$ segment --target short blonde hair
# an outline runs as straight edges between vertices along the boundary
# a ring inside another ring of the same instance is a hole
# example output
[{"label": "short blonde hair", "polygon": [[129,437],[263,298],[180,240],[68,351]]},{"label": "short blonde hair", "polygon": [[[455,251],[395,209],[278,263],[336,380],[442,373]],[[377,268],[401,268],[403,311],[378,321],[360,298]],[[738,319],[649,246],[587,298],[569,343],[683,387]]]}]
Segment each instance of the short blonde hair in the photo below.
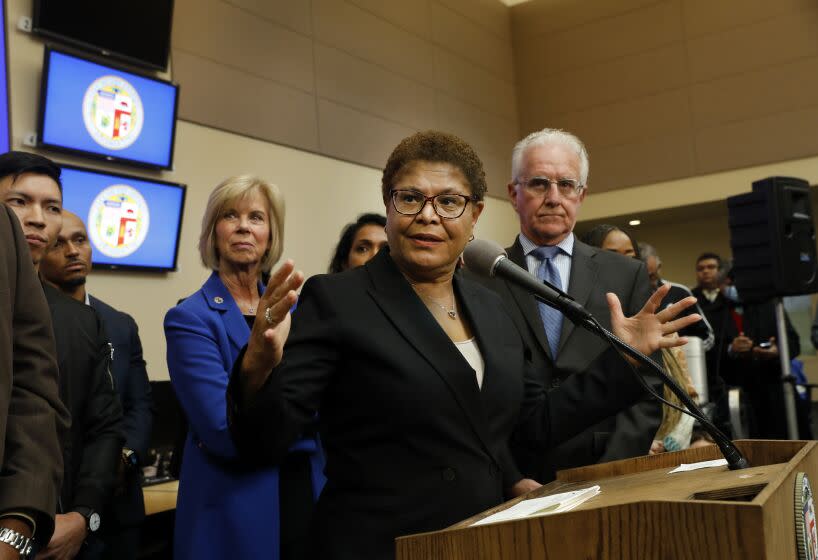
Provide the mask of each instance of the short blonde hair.
[{"label": "short blonde hair", "polygon": [[285,209],[283,197],[277,186],[259,177],[251,175],[240,175],[226,178],[210,194],[203,219],[198,246],[203,265],[214,271],[218,270],[219,258],[216,243],[215,229],[220,216],[226,206],[248,195],[256,189],[267,199],[270,230],[268,249],[261,261],[260,268],[262,272],[269,272],[280,257],[283,249],[283,238]]}]

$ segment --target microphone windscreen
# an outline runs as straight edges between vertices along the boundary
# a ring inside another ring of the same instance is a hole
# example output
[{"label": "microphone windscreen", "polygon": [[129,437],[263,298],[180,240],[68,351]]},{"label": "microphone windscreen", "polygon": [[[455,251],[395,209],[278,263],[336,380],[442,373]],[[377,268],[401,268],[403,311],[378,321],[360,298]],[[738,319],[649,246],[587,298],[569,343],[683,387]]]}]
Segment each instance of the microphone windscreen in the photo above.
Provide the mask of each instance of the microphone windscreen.
[{"label": "microphone windscreen", "polygon": [[474,273],[485,276],[491,276],[498,257],[505,257],[506,253],[504,249],[496,243],[488,240],[475,239],[468,243],[463,254],[465,265]]}]

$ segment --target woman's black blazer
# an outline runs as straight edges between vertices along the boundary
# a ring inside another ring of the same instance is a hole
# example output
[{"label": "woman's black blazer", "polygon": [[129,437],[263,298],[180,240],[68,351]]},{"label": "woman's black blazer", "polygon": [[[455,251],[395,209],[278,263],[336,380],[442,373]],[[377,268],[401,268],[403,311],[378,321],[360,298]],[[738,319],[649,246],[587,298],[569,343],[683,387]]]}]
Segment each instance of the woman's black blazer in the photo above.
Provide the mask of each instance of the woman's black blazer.
[{"label": "woman's black blazer", "polygon": [[[303,288],[282,362],[251,402],[241,402],[235,368],[227,401],[234,438],[241,452],[258,461],[277,463],[304,427],[319,414],[319,430],[326,453],[327,484],[318,502],[312,530],[316,559],[393,559],[396,536],[440,529],[505,501],[505,490],[521,478],[509,453],[508,442],[513,433],[545,449],[611,414],[609,402],[631,403],[641,397],[641,386],[627,376],[619,383],[605,382],[590,375],[576,375],[549,395],[540,378],[529,373],[526,358],[529,354],[497,294],[457,274],[454,283],[461,311],[473,330],[486,367],[482,390],[471,368],[396,267],[388,251],[382,251],[365,266],[342,274],[312,277]],[[611,389],[622,393],[612,399]]]}]

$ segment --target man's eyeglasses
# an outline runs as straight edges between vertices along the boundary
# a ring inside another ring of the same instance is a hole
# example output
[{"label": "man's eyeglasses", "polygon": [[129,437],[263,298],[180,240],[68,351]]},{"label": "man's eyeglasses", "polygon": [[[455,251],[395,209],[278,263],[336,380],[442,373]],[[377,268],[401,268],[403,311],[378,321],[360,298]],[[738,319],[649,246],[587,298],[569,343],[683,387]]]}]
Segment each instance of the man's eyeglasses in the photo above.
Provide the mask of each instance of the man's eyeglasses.
[{"label": "man's eyeglasses", "polygon": [[523,186],[530,194],[538,196],[544,195],[549,189],[551,184],[554,184],[561,195],[569,198],[578,196],[585,187],[576,180],[568,178],[561,178],[554,180],[545,177],[538,176],[529,178],[521,177],[517,179],[516,183]]},{"label": "man's eyeglasses", "polygon": [[469,196],[453,193],[445,193],[427,197],[418,191],[412,190],[397,189],[391,191],[392,204],[397,212],[404,215],[416,215],[422,211],[427,202],[431,202],[434,210],[442,219],[455,219],[460,217],[464,212],[468,202],[476,200],[473,196]]}]

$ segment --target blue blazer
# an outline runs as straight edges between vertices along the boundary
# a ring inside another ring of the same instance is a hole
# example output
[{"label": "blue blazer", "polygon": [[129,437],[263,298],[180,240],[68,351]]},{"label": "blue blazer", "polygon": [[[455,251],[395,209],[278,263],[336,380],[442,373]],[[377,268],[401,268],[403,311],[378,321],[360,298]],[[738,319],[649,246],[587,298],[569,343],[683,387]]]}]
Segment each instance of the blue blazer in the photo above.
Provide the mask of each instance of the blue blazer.
[{"label": "blue blazer", "polygon": [[[253,468],[240,459],[227,426],[226,392],[233,363],[249,338],[250,330],[240,310],[215,271],[199,291],[167,312],[164,323],[167,345],[167,361],[172,384],[189,422],[189,430],[184,451],[177,504],[174,543],[175,560],[218,558],[279,558],[279,503],[278,468]],[[291,449],[310,452],[314,500],[323,488],[323,455],[315,439],[299,440]]]},{"label": "blue blazer", "polygon": [[[102,320],[106,334],[114,349],[111,370],[123,410],[125,446],[135,451],[140,460],[147,458],[153,419],[153,408],[150,386],[137,325],[132,317],[89,295],[90,306],[96,311]],[[108,513],[114,517],[106,519],[106,526],[130,526],[140,523],[144,517],[144,505],[140,478],[136,472],[126,480],[122,492],[115,495]]]}]

